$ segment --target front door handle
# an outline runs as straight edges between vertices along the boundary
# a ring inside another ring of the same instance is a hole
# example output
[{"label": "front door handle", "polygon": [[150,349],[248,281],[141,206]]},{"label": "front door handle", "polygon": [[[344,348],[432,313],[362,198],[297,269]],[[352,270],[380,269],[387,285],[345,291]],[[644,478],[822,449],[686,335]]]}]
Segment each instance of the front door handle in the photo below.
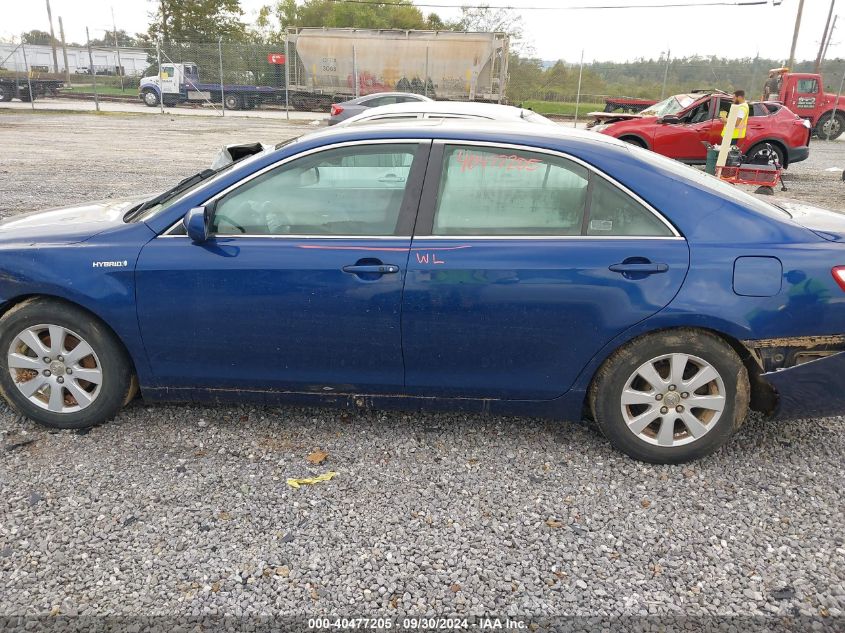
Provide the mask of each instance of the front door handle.
[{"label": "front door handle", "polygon": [[359,265],[348,265],[341,268],[345,272],[355,274],[369,273],[382,274],[393,274],[398,273],[400,269],[398,265],[382,264],[365,264]]},{"label": "front door handle", "polygon": [[668,271],[669,268],[667,264],[663,263],[627,263],[626,262],[614,264],[609,266],[609,271],[621,273],[648,274],[662,273]]}]

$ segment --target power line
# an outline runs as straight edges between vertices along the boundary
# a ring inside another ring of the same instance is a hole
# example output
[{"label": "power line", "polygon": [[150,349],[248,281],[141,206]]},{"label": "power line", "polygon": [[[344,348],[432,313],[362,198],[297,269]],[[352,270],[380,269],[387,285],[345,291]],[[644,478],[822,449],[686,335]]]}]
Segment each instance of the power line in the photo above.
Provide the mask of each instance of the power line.
[{"label": "power line", "polygon": [[731,6],[738,7],[767,5],[769,0],[752,0],[744,2],[737,0],[707,0],[693,4],[686,3],[650,4],[623,4],[557,6],[534,6],[490,5],[456,5],[436,3],[416,2],[411,5],[395,3],[387,0],[328,0],[332,2],[337,3],[387,6],[391,5],[400,6],[413,6],[429,8],[438,8],[457,9],[461,8],[476,9],[489,9],[549,11],[586,10],[603,10],[657,8],[691,8],[721,6]]}]

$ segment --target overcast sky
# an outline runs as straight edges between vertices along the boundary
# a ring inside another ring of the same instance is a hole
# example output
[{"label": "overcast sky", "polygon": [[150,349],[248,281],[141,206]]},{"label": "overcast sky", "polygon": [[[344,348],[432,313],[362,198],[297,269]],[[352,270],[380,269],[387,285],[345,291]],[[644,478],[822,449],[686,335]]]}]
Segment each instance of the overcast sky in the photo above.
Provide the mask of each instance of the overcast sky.
[{"label": "overcast sky", "polygon": [[[538,0],[486,0],[492,6],[507,5],[517,7],[522,16],[526,40],[531,43],[537,56],[549,60],[577,61],[583,48],[586,61],[607,60],[622,61],[639,57],[657,57],[668,48],[674,57],[694,54],[736,57],[760,55],[775,58],[788,57],[798,0],[784,0],[778,8],[772,5],[740,7],[726,6],[650,9],[629,8],[624,10],[531,10],[530,7],[557,7],[608,4],[703,3],[709,0]],[[132,33],[146,30],[149,12],[156,8],[154,0],[74,0],[51,0],[57,38],[58,32],[57,16],[63,16],[67,40],[84,41],[86,24],[90,29],[92,37],[102,37],[104,29],[111,28],[111,11],[113,6],[117,26]],[[10,39],[29,29],[49,30],[44,0],[0,0],[0,39]],[[796,56],[800,59],[815,59],[829,6],[829,0],[806,0]],[[845,56],[845,0],[837,0],[836,12],[841,15],[828,55],[829,58]],[[258,9],[269,0],[240,0],[247,22],[255,19]],[[435,11],[445,18],[455,17],[459,10],[428,7],[418,2],[423,13]],[[427,0],[433,4],[446,5],[476,4],[478,0]]]}]

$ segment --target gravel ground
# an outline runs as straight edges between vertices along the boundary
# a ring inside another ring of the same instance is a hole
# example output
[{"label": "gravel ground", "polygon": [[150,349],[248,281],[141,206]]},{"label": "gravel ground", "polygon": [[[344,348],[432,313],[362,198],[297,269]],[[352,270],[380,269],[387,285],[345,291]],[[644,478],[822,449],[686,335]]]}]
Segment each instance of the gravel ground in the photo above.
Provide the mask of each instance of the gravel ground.
[{"label": "gravel ground", "polygon": [[[343,413],[334,410],[224,406],[150,406],[136,400],[111,423],[85,433],[47,431],[0,406],[0,616],[48,614],[150,616],[354,614],[386,616],[488,613],[519,616],[597,615],[612,622],[621,616],[703,616],[749,630],[748,618],[767,629],[784,622],[837,630],[845,626],[845,505],[842,500],[845,427],[841,418],[772,424],[752,417],[724,451],[692,465],[675,467],[642,465],[615,452],[587,425],[457,414]],[[178,117],[0,114],[0,214],[164,187],[208,164],[210,154],[226,141],[280,140],[310,128],[260,120],[221,121]],[[845,164],[845,142],[817,143],[810,161],[794,166],[790,196],[845,210],[844,184],[823,168]],[[333,480],[293,490],[285,479],[337,471]],[[305,458],[318,449],[329,455],[314,466]]]}]

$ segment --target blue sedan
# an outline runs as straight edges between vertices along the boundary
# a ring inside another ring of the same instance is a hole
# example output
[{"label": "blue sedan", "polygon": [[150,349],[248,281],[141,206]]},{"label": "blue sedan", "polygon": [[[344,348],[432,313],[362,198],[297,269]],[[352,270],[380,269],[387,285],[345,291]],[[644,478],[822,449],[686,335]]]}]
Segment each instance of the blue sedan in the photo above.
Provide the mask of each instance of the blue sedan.
[{"label": "blue sedan", "polygon": [[845,217],[808,206],[775,207],[689,167],[608,137],[544,127],[441,123],[335,129],[312,134],[192,177],[153,199],[92,204],[13,217],[0,225],[0,389],[10,404],[26,417],[56,428],[80,428],[108,421],[140,390],[145,401],[239,401],[433,409],[593,419],[615,447],[640,460],[673,464],[705,456],[725,444],[753,408],[775,418],[820,415],[845,411],[840,383],[845,365]]}]

